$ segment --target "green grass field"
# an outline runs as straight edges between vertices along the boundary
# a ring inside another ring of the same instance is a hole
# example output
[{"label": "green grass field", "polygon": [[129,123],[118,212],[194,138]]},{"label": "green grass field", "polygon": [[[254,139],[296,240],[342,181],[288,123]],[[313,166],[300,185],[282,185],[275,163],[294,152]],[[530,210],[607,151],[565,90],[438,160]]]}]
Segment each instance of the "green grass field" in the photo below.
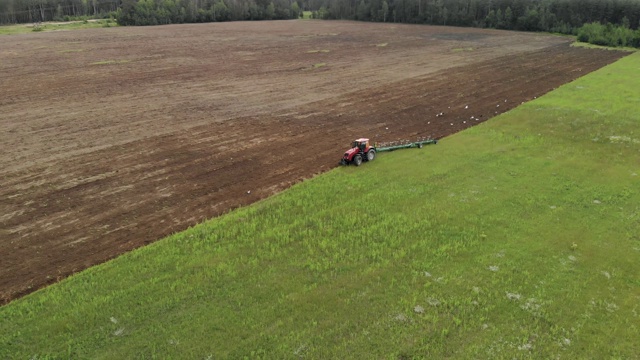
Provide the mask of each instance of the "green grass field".
[{"label": "green grass field", "polygon": [[[77,21],[62,23],[44,23],[38,28],[45,32],[51,31],[72,30],[92,28],[110,27],[119,26],[115,20],[103,19],[101,20],[94,20],[85,22],[81,21]],[[30,33],[34,32],[33,24],[17,24],[15,25],[4,25],[0,26],[0,35],[13,35],[17,34]]]},{"label": "green grass field", "polygon": [[303,358],[314,359],[506,358],[625,359],[640,355],[640,114],[639,82],[640,54],[635,54],[492,120],[426,147],[383,154],[374,162],[358,167],[340,168],[300,184],[270,199],[228,214],[91,269],[0,308],[0,358],[124,359],[129,358]]}]

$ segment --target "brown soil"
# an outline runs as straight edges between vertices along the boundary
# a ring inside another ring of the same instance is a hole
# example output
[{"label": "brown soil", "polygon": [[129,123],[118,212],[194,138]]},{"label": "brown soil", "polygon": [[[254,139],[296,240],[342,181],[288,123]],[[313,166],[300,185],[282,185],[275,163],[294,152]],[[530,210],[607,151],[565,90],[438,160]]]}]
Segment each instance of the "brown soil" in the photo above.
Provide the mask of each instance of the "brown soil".
[{"label": "brown soil", "polygon": [[53,33],[37,33],[3,37],[0,52],[0,148],[0,303],[4,303],[77,272],[234,208],[258,201],[299,181],[335,167],[347,144],[361,135],[383,142],[427,136],[440,138],[476,124],[626,55],[619,52],[571,48],[567,38],[534,34],[459,28],[325,21],[266,22],[184,25],[138,28],[115,28]]}]

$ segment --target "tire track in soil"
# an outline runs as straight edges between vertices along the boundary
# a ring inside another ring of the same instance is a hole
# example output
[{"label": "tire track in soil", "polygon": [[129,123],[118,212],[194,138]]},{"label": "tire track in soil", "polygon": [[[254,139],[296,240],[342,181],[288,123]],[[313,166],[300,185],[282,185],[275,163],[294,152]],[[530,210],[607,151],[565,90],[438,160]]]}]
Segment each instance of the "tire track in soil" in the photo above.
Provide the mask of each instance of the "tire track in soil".
[{"label": "tire track in soil", "polygon": [[[243,117],[231,121],[192,128],[184,132],[157,136],[6,174],[0,192],[0,197],[8,200],[0,206],[0,235],[9,240],[0,243],[3,256],[0,262],[0,301],[5,303],[89,267],[235,208],[263,199],[300,181],[335,167],[344,149],[355,137],[368,136],[377,141],[391,141],[426,136],[441,138],[483,121],[623,57],[625,53],[584,49],[558,45],[541,50],[450,69],[427,77],[417,78],[355,92],[341,97],[316,102],[272,116]],[[301,150],[310,142],[314,144],[312,155]],[[478,117],[481,121],[470,121],[470,116]],[[445,116],[435,117],[441,111]]]}]

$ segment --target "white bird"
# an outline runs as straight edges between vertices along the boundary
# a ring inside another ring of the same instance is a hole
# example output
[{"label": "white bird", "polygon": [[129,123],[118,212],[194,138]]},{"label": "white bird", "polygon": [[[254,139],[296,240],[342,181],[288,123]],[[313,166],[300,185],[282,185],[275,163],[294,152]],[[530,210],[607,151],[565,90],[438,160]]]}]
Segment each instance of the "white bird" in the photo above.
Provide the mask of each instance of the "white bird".
[{"label": "white bird", "polygon": [[501,106],[499,105],[498,103],[497,107]]},{"label": "white bird", "polygon": [[455,124],[451,123],[449,124],[452,126]]},{"label": "white bird", "polygon": [[462,122],[466,124],[466,121],[464,121]]},{"label": "white bird", "polygon": [[247,190],[247,194],[250,194],[251,193],[250,189],[248,192]]},{"label": "white bird", "polygon": [[467,106],[466,104],[465,109],[468,109],[468,105]]}]

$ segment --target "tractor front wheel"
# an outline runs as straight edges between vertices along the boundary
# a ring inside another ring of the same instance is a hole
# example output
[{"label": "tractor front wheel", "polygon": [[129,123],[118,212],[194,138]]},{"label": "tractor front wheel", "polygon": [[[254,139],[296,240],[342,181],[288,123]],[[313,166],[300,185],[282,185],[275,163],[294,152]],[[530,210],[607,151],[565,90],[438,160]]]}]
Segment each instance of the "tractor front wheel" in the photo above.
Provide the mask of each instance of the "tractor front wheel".
[{"label": "tractor front wheel", "polygon": [[361,156],[362,155],[355,155],[353,159],[353,164],[356,166],[360,166],[362,164],[363,160]]},{"label": "tractor front wheel", "polygon": [[372,149],[367,152],[367,161],[373,161],[375,158],[376,154],[375,150]]}]

